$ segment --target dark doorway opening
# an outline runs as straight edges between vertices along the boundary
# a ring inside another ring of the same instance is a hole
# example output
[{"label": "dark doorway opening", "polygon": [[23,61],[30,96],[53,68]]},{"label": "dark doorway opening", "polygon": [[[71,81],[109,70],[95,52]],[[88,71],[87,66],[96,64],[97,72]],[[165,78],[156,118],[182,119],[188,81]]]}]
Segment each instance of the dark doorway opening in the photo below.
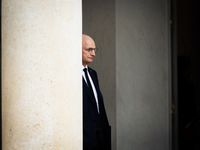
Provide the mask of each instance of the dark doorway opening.
[{"label": "dark doorway opening", "polygon": [[173,60],[172,64],[173,72],[173,102],[174,110],[172,115],[173,131],[173,150],[200,150],[200,114],[199,110],[200,102],[200,65],[200,27],[200,4],[199,0],[192,0],[194,1],[186,0],[177,0],[175,1],[171,1],[171,16],[172,24],[171,28],[172,42],[172,50]]}]

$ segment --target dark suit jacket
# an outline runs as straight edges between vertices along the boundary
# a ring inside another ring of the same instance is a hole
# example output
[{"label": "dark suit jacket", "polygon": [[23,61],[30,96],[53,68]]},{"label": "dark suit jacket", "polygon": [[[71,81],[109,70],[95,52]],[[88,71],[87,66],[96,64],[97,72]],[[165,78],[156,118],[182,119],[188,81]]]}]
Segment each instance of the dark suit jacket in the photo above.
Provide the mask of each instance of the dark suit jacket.
[{"label": "dark suit jacket", "polygon": [[111,148],[111,128],[109,125],[107,117],[105,110],[103,99],[103,97],[100,91],[97,75],[96,71],[95,71],[88,67],[88,71],[92,79],[95,86],[97,92],[99,105],[99,109],[100,113],[98,113],[97,108],[96,101],[93,94],[89,89],[83,77],[83,149],[90,149],[94,148],[98,144],[97,140],[98,136],[97,130],[100,126],[103,127],[103,131],[102,131],[104,136],[105,142],[103,145],[105,146],[104,150],[110,150]]}]

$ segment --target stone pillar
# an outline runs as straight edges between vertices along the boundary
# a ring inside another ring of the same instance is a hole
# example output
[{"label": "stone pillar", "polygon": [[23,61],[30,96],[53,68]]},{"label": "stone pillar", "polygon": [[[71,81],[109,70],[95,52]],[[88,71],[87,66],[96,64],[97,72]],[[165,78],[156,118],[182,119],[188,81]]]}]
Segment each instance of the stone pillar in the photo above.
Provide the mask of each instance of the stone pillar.
[{"label": "stone pillar", "polygon": [[81,0],[34,0],[30,1],[24,0],[2,0],[2,140],[2,150],[17,149],[21,149],[25,150],[30,149],[37,150],[41,149],[78,150],[82,150],[82,85],[81,66],[82,58],[81,54],[82,46],[82,27]]}]

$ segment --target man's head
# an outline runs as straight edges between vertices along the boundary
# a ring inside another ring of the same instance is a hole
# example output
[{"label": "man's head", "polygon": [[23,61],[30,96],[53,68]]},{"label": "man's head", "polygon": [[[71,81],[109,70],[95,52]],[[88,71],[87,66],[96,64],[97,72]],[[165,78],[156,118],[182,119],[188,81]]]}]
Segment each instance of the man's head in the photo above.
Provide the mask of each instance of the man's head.
[{"label": "man's head", "polygon": [[85,66],[89,63],[93,62],[93,57],[95,56],[95,52],[94,50],[96,47],[94,40],[89,36],[84,34],[82,36],[82,65]]}]

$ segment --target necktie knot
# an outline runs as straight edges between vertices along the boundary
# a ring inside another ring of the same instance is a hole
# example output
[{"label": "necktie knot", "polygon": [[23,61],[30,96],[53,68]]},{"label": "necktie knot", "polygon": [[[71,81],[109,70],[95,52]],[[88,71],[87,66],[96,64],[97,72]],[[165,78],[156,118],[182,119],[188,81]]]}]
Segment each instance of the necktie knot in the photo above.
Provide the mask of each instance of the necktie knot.
[{"label": "necktie knot", "polygon": [[86,74],[87,72],[87,68],[85,68],[83,69]]}]

